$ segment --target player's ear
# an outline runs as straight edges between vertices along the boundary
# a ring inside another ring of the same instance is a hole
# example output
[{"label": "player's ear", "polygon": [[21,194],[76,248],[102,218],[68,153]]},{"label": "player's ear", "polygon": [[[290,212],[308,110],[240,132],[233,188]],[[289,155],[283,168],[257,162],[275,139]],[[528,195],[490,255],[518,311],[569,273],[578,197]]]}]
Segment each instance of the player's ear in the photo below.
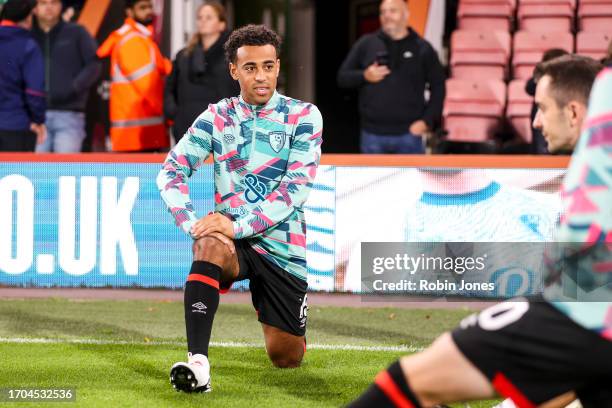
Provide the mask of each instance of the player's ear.
[{"label": "player's ear", "polygon": [[584,108],[580,102],[573,100],[568,103],[567,108],[569,122],[572,127],[576,127],[576,126],[580,127],[585,114],[586,113]]},{"label": "player's ear", "polygon": [[229,71],[231,76],[234,80],[238,80],[237,70],[237,66],[234,63],[230,62],[229,65]]},{"label": "player's ear", "polygon": [[280,59],[277,59],[276,64],[276,77],[278,78],[280,71]]}]

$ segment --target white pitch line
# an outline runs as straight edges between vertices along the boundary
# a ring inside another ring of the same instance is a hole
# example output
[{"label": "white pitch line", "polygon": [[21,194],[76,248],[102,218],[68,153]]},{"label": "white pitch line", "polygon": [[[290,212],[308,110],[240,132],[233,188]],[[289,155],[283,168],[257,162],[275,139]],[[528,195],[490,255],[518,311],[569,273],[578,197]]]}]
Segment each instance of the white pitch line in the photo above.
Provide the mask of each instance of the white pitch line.
[{"label": "white pitch line", "polygon": [[[187,342],[169,341],[130,341],[114,340],[92,339],[68,339],[46,338],[22,338],[0,337],[0,343],[37,344],[75,344],[98,345],[125,345],[148,346],[185,346]],[[352,351],[371,351],[394,352],[408,352],[412,353],[422,351],[424,347],[410,346],[378,346],[356,345],[328,344],[318,344],[315,343],[306,345],[308,350],[329,350]],[[254,343],[232,342],[220,342],[212,341],[209,345],[213,347],[232,348],[262,348],[263,344]]]}]

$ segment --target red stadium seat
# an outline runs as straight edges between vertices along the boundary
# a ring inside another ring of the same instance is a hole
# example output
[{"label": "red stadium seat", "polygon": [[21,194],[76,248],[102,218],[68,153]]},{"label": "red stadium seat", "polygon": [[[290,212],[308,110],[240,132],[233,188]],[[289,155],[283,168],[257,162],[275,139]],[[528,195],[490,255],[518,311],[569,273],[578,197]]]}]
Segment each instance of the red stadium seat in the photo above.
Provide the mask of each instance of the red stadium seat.
[{"label": "red stadium seat", "polygon": [[472,79],[499,79],[503,80],[507,75],[507,70],[511,49],[511,38],[509,32],[499,31],[483,31],[457,30],[453,32],[451,39],[451,70],[453,78]]},{"label": "red stadium seat", "polygon": [[[570,5],[573,10],[575,10],[576,6],[576,0],[521,0],[520,2],[521,6],[524,5],[551,5],[566,4]],[[601,1],[609,1],[607,0],[598,0]]]},{"label": "red stadium seat", "polygon": [[477,78],[486,79],[495,79],[504,80],[507,76],[507,67],[499,65],[487,65],[465,64],[459,64],[461,65],[452,66],[451,77],[459,79],[479,79]]},{"label": "red stadium seat", "polygon": [[460,0],[460,3],[473,4],[477,4],[481,5],[485,4],[506,4],[510,5],[512,12],[516,9],[517,0]]},{"label": "red stadium seat", "polygon": [[549,33],[539,32],[520,31],[515,34],[513,47],[514,51],[514,56],[512,64],[514,73],[514,78],[527,79],[532,76],[534,67],[541,59],[543,53],[547,50],[553,48],[559,48],[564,49],[571,53],[573,50],[574,39],[572,34],[568,32],[553,32]]},{"label": "red stadium seat", "polygon": [[612,40],[612,26],[609,33],[581,31],[577,34],[576,53],[582,55],[590,57],[594,59],[599,60],[605,57],[609,45]]},{"label": "red stadium seat", "polygon": [[506,113],[506,117],[516,135],[523,141],[530,144],[532,139],[531,124],[531,111],[533,103],[533,98],[525,92],[525,80],[518,79],[510,82],[508,86],[508,103]]},{"label": "red stadium seat", "polygon": [[602,3],[582,3],[581,1],[578,11],[579,24],[580,30],[587,31],[607,32],[608,33],[612,32],[612,2]]},{"label": "red stadium seat", "polygon": [[574,9],[569,2],[563,3],[533,4],[526,4],[520,3],[518,11],[518,18],[520,30],[529,31],[535,31],[558,32],[565,31],[569,32],[573,30]]},{"label": "red stadium seat", "polygon": [[447,140],[451,141],[472,142],[482,142],[494,139],[501,126],[506,97],[506,86],[501,80],[490,80],[486,81],[476,80],[449,79],[446,83],[447,93],[444,108],[444,127],[448,133]]},{"label": "red stadium seat", "polygon": [[511,23],[511,19],[513,12],[511,5],[507,3],[490,3],[472,4],[463,2],[459,4],[457,15],[458,17],[458,27],[461,29],[484,30],[493,30],[510,31]]}]

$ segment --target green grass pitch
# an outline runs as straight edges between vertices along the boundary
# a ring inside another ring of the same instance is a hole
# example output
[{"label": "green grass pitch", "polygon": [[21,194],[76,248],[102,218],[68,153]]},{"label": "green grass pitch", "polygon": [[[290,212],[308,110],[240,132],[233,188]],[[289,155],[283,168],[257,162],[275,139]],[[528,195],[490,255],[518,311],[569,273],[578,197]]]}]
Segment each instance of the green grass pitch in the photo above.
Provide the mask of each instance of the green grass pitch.
[{"label": "green grass pitch", "polygon": [[[251,305],[221,305],[216,316],[210,353],[213,393],[190,395],[173,391],[168,380],[169,368],[174,362],[185,359],[186,351],[182,302],[155,301],[82,301],[61,299],[0,300],[0,388],[40,387],[45,388],[76,387],[76,402],[66,406],[103,407],[264,407],[337,407],[346,405],[370,384],[376,373],[408,351],[425,347],[440,333],[453,327],[470,312],[466,310],[425,310],[324,307],[310,306],[307,337],[310,347],[300,368],[288,370],[274,369],[265,353],[260,326]],[[469,404],[471,408],[492,406],[494,401]],[[38,406],[42,404],[18,403],[19,407]]]}]

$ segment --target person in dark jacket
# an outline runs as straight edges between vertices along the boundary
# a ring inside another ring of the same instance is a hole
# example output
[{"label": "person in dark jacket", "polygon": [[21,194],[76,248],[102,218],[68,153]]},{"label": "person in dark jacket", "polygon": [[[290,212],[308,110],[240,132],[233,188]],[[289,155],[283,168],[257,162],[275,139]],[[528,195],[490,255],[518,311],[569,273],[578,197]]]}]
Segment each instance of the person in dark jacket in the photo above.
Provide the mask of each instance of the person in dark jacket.
[{"label": "person in dark jacket", "polygon": [[34,13],[33,34],[43,52],[45,64],[45,88],[47,96],[47,109],[46,123],[48,134],[47,140],[36,148],[36,152],[77,153],[81,151],[83,141],[86,137],[84,113],[90,88],[99,78],[101,71],[101,65],[96,56],[97,45],[85,28],[77,24],[64,22],[61,16],[63,3],[59,0],[38,0]]},{"label": "person in dark jacket", "polygon": [[29,30],[31,26],[33,2],[27,0],[10,0],[4,4],[0,18],[0,151],[34,151],[37,141],[42,142],[45,137],[45,106],[43,57],[39,48]]},{"label": "person in dark jacket", "polygon": [[[402,0],[383,0],[380,5],[380,16],[381,30],[365,35],[357,41],[340,67],[338,74],[338,86],[345,88],[359,88],[359,107],[361,118],[361,152],[366,153],[424,153],[423,136],[434,127],[441,115],[445,93],[445,81],[443,69],[432,46],[406,25],[409,13],[407,3]],[[424,95],[428,84],[431,98],[427,102]]]},{"label": "person in dark jacket", "polygon": [[172,73],[167,79],[164,98],[164,113],[167,119],[174,121],[173,130],[174,139],[178,142],[199,114],[206,109],[209,104],[217,102],[221,99],[237,95],[240,91],[238,83],[230,77],[228,64],[225,60],[223,46],[228,38],[226,14],[223,6],[216,2],[206,2],[197,10],[197,32],[191,39],[186,47],[178,53],[173,63]]}]

